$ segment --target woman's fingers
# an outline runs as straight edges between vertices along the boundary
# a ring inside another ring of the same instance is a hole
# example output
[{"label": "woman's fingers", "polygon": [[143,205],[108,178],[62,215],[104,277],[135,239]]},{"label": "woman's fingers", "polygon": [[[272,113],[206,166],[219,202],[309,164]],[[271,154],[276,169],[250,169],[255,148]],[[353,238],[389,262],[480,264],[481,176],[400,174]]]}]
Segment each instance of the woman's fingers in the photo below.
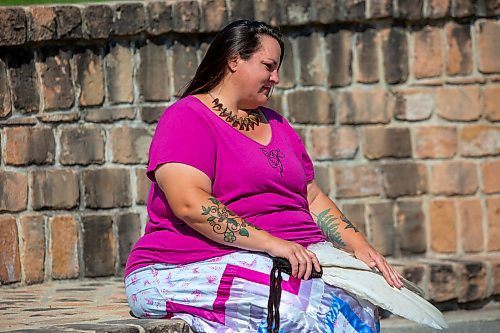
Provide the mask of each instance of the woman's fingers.
[{"label": "woman's fingers", "polygon": [[312,261],[310,257],[307,253],[305,249],[302,252],[301,250],[301,255],[304,259],[305,263],[305,271],[303,276],[301,277],[306,280],[309,279],[310,276],[312,271]]},{"label": "woman's fingers", "polygon": [[291,265],[292,271],[292,275],[293,277],[297,277],[298,273],[299,265],[299,263],[295,255],[292,254],[287,258]]},{"label": "woman's fingers", "polygon": [[309,258],[309,263],[308,261],[308,257],[303,253],[305,249],[298,249],[298,250],[295,254],[297,258],[299,263],[299,267],[297,276],[296,277],[300,279],[302,278],[306,278],[306,273],[307,275],[308,271],[310,276],[310,270],[312,266]]},{"label": "woman's fingers", "polygon": [[289,249],[289,253],[286,257],[286,259],[288,259],[291,264],[292,268],[292,276],[297,278],[301,278],[304,274],[307,268],[307,260],[302,256],[300,252],[301,252],[300,245],[296,244],[295,244]]},{"label": "woman's fingers", "polygon": [[404,286],[403,282],[403,278],[399,272],[393,267],[389,265],[391,272],[393,275],[393,280],[394,278],[397,283],[397,287],[399,288],[401,288]]},{"label": "woman's fingers", "polygon": [[280,239],[276,239],[272,249],[268,252],[271,256],[275,256],[285,258],[290,262],[292,270],[292,277],[298,278],[309,279],[312,273],[313,267],[318,271],[320,271],[321,267],[315,254],[305,248],[301,245],[296,243]]},{"label": "woman's fingers", "polygon": [[401,288],[403,287],[403,277],[395,268],[390,265],[384,257],[373,248],[370,246],[362,248],[355,252],[355,256],[359,259],[366,263],[369,267],[376,270],[380,272],[389,285],[394,287]]},{"label": "woman's fingers", "polygon": [[395,279],[389,268],[384,264],[380,265],[382,266],[381,271],[384,277],[391,286],[397,286],[396,283]]},{"label": "woman's fingers", "polygon": [[[312,269],[314,264],[313,260],[306,249],[299,245],[298,244],[291,254],[288,259],[292,265],[292,274],[295,278],[304,279],[308,279],[311,275]],[[317,265],[319,266],[319,263],[316,258]]]},{"label": "woman's fingers", "polygon": [[374,259],[377,264],[377,267],[383,275],[389,285],[399,288],[401,288],[403,285],[402,281],[397,272],[385,259],[384,257],[380,256]]},{"label": "woman's fingers", "polygon": [[308,250],[307,249],[308,254],[312,261],[312,263],[314,267],[317,272],[321,271],[321,266],[319,262],[319,261],[314,253]]},{"label": "woman's fingers", "polygon": [[303,254],[304,257],[307,261],[307,267],[305,275],[303,277],[305,280],[309,279],[312,274],[314,268],[317,272],[321,271],[321,266],[319,262],[319,261],[314,253],[306,249],[304,249]]}]

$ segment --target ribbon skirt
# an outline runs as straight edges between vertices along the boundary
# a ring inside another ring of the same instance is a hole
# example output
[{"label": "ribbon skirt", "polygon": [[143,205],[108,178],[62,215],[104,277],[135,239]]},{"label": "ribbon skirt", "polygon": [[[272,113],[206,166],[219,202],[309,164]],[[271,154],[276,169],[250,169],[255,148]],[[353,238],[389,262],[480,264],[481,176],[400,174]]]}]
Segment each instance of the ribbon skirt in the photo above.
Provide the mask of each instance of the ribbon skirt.
[{"label": "ribbon skirt", "polygon": [[[125,287],[129,305],[135,316],[143,318],[173,318],[185,320],[195,332],[225,332],[230,333],[254,332],[263,333],[267,332],[267,320],[270,274],[273,265],[271,257],[258,253],[241,251],[216,258],[184,265],[157,264],[141,268],[128,275],[125,281]],[[326,284],[320,279],[300,280],[283,273],[282,291],[280,307],[280,333],[328,332],[355,332],[374,333],[380,330],[376,307],[364,300],[357,298],[343,290]]]}]

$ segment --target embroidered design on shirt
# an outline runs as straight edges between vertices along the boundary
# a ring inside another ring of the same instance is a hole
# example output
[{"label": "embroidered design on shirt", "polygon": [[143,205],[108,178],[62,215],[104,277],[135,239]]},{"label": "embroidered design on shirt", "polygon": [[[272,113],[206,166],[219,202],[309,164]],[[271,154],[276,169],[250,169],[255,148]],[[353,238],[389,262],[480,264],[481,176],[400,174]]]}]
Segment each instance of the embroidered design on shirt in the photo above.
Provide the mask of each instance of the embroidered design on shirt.
[{"label": "embroidered design on shirt", "polygon": [[279,169],[280,175],[282,179],[283,177],[283,165],[281,159],[285,158],[284,152],[283,154],[278,147],[278,149],[269,150],[265,148],[260,148],[260,149],[268,159],[268,161],[271,166],[271,167]]}]

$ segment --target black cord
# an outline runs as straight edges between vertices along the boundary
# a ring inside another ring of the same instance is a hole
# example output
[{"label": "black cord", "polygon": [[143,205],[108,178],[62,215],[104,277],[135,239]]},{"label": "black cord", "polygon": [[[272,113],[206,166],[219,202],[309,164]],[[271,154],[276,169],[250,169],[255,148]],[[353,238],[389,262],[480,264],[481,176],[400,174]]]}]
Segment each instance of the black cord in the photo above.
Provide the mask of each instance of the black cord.
[{"label": "black cord", "polygon": [[[279,308],[282,291],[282,277],[281,273],[283,272],[289,275],[292,275],[292,268],[290,262],[286,259],[277,257],[273,257],[273,266],[270,275],[270,288],[268,302],[267,329],[267,333],[279,333],[280,319]],[[311,278],[320,278],[322,275],[322,269],[318,272],[313,268],[311,274]]]},{"label": "black cord", "polygon": [[273,265],[270,275],[270,292],[268,301],[267,330],[270,333],[279,333],[280,321],[279,306],[280,304],[281,296],[282,288],[281,290],[282,279],[281,270],[276,266],[278,265]]}]

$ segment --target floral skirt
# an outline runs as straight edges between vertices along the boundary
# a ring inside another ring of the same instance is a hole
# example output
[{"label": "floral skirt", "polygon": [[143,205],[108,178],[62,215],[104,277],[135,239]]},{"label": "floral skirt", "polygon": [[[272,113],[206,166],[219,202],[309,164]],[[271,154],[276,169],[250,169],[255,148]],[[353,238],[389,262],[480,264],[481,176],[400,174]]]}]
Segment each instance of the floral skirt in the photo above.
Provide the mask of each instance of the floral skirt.
[{"label": "floral skirt", "polygon": [[[267,255],[251,252],[241,251],[199,262],[183,265],[157,264],[141,268],[129,274],[125,281],[128,303],[134,315],[143,318],[170,318],[181,319],[187,322],[195,332],[232,332],[236,333],[249,332],[267,333],[267,307],[269,291],[270,272],[272,268],[272,259]],[[380,331],[377,308],[367,301],[359,299],[339,288],[325,284],[321,279],[300,280],[283,273],[283,277],[280,310],[280,332],[285,333],[326,332],[362,332],[371,333]]]}]

